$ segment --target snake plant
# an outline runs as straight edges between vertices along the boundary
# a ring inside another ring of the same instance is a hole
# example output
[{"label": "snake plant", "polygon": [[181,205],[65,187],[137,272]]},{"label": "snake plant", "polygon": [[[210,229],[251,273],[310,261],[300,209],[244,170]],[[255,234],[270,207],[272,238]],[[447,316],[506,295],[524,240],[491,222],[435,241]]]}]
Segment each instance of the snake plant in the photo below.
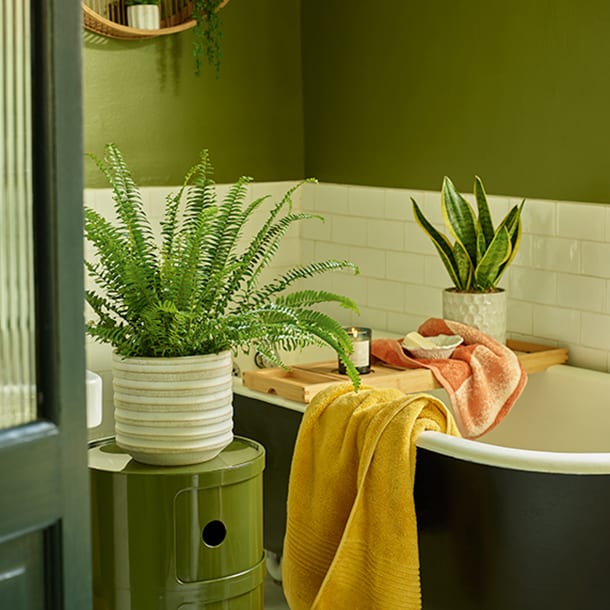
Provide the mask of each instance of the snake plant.
[{"label": "snake plant", "polygon": [[[269,203],[267,195],[247,202],[249,177],[241,177],[218,203],[207,151],[203,151],[199,161],[187,174],[182,187],[168,197],[161,232],[161,241],[157,243],[138,188],[118,148],[109,143],[103,160],[93,157],[112,188],[117,220],[112,222],[90,208],[85,208],[85,236],[95,248],[98,259],[86,262],[86,268],[99,290],[86,290],[86,299],[97,318],[87,323],[87,333],[102,343],[109,343],[122,356],[173,357],[214,353],[229,349],[255,349],[277,365],[284,366],[274,348],[291,350],[309,345],[328,345],[336,351],[355,387],[359,386],[359,375],[349,356],[353,348],[350,339],[340,323],[315,307],[331,302],[357,312],[356,304],[347,297],[326,291],[306,289],[288,290],[303,280],[329,271],[346,269],[359,272],[350,261],[328,260],[296,266],[272,279],[264,279],[285,234],[295,223],[321,217],[292,210],[292,196],[302,183],[291,188],[278,202]],[[264,203],[269,207],[264,219],[251,231],[252,239],[244,238]]]},{"label": "snake plant", "polygon": [[441,196],[442,216],[451,238],[440,232],[426,219],[416,201],[412,197],[413,211],[416,221],[431,239],[457,291],[462,292],[492,292],[498,290],[497,285],[504,272],[513,260],[520,245],[522,231],[521,213],[525,200],[511,209],[497,227],[494,228],[484,187],[480,177],[475,177],[474,191],[478,214],[478,218],[473,208],[458,192],[450,179],[446,176],[443,181]]}]

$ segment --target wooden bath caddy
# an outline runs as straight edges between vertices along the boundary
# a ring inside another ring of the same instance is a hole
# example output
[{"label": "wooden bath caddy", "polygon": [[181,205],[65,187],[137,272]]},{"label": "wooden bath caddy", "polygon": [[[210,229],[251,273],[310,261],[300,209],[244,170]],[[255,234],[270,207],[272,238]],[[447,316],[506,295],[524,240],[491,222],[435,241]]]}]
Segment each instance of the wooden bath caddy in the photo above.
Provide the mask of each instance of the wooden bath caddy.
[{"label": "wooden bath caddy", "polygon": [[[331,361],[294,365],[288,370],[277,368],[243,371],[243,385],[253,390],[275,395],[298,402],[307,403],[320,391],[333,383],[340,381],[347,381],[347,377],[338,373],[336,360]],[[375,364],[370,374],[362,376],[363,384],[375,387],[394,387],[406,393],[425,391],[441,387],[429,369],[400,369],[385,365]],[[517,355],[526,373],[530,374],[542,371],[551,366],[568,362],[568,348],[557,348],[520,341],[508,340],[507,344]]]}]

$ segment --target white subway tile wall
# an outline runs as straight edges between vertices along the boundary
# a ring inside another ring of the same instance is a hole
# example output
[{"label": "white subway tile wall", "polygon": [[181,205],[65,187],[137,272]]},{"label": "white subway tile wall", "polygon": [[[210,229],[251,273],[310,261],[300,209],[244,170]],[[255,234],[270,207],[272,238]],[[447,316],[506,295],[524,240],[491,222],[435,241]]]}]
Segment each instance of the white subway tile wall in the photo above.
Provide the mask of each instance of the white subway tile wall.
[{"label": "white subway tile wall", "polygon": [[[295,264],[330,258],[349,259],[360,267],[359,275],[343,272],[313,278],[307,283],[309,287],[334,290],[351,296],[359,306],[360,316],[339,308],[327,308],[342,324],[356,323],[391,332],[405,333],[418,327],[426,318],[441,315],[441,289],[451,284],[431,242],[414,221],[411,208],[411,198],[415,199],[426,215],[438,228],[443,230],[439,192],[320,183],[304,185],[293,197],[295,209],[324,216],[325,222],[315,219],[301,223],[287,237],[270,271],[276,274]],[[524,233],[520,252],[501,283],[509,292],[508,337],[553,345],[566,345],[570,350],[570,364],[610,372],[610,205],[527,199],[523,214]],[[88,366],[105,376],[105,409],[111,413],[110,349],[87,342]],[[144,203],[158,231],[167,194],[176,191],[175,187],[142,188]],[[249,186],[249,198],[271,195],[265,206],[276,202],[294,182],[254,183]],[[89,189],[84,196],[86,204],[112,217],[112,198],[109,189]],[[519,198],[490,196],[492,215],[496,223]],[[218,190],[225,193],[228,186],[219,185]],[[92,256],[91,248],[86,245],[86,255]],[[264,217],[264,207],[258,217]]]},{"label": "white subway tile wall", "polygon": [[[441,289],[450,285],[450,281],[431,242],[415,222],[411,208],[411,198],[415,199],[429,219],[444,232],[438,192],[321,183],[308,186],[302,201],[304,211],[322,211],[333,228],[330,235],[313,226],[301,234],[301,252],[306,262],[311,255],[331,252],[330,245],[349,244],[349,259],[360,266],[360,276],[333,279],[331,286],[355,298],[360,308],[360,316],[339,310],[336,317],[345,323],[357,323],[402,334],[414,329],[428,317],[441,315]],[[551,345],[566,345],[570,350],[570,364],[610,372],[610,205],[540,200],[527,200],[523,212],[523,240],[518,256],[501,281],[509,295],[508,318],[508,337]],[[489,195],[494,222],[498,222],[511,206],[520,203],[521,199]]]}]

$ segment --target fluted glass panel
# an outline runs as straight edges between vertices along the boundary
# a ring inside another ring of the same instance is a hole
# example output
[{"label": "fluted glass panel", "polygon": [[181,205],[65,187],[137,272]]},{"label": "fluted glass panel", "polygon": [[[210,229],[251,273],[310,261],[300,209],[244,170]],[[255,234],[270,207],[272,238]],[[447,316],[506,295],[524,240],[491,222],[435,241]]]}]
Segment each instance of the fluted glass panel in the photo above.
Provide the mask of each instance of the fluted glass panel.
[{"label": "fluted glass panel", "polygon": [[35,364],[32,214],[31,129],[30,26],[29,3],[22,0],[0,0],[0,168],[2,173],[0,196],[0,429],[36,420]]}]

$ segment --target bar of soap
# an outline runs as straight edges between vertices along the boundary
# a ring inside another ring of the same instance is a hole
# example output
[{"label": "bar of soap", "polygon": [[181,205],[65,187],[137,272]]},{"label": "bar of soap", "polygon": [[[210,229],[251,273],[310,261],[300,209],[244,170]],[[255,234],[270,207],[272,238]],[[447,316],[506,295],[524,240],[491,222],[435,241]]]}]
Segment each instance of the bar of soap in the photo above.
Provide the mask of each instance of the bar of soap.
[{"label": "bar of soap", "polygon": [[415,331],[411,331],[405,336],[403,340],[403,347],[409,349],[416,348],[431,349],[435,349],[437,346],[432,340],[423,336],[419,333]]}]

